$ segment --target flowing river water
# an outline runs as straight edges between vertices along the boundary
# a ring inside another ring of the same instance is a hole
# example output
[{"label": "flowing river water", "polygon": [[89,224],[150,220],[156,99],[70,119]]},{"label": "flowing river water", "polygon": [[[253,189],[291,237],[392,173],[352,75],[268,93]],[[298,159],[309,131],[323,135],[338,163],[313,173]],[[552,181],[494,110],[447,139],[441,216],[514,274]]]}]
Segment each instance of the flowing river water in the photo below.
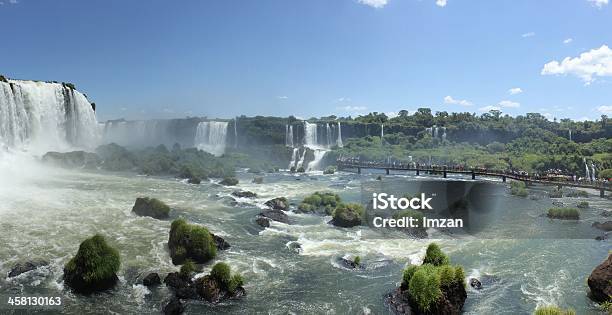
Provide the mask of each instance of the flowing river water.
[{"label": "flowing river water", "polygon": [[[541,218],[540,214],[552,205],[543,188],[529,190],[538,200],[513,197],[503,185],[497,195],[501,211],[508,213],[504,229],[518,238],[495,237],[495,230],[489,231],[486,238],[470,236],[453,239],[434,231],[427,240],[415,240],[398,231],[381,231],[365,226],[348,229],[334,227],[328,223],[330,217],[289,213],[291,224],[273,223],[264,231],[253,222],[266,200],[285,195],[293,204],[314,191],[333,191],[347,201],[359,201],[363,182],[375,182],[374,175],[349,173],[296,175],[285,172],[264,175],[264,184],[250,183],[254,175],[239,171],[240,184],[236,187],[222,187],[213,181],[194,186],[175,179],[58,169],[40,165],[34,161],[17,163],[5,157],[0,187],[0,295],[46,295],[63,297],[65,313],[158,313],[171,295],[165,285],[149,288],[140,285],[143,276],[150,272],[158,272],[161,276],[179,269],[171,263],[167,248],[170,220],[180,217],[205,226],[231,243],[231,249],[219,253],[215,261],[225,261],[246,278],[246,298],[213,306],[201,301],[187,301],[186,313],[253,314],[381,314],[388,313],[383,297],[399,284],[403,268],[409,263],[419,263],[429,242],[434,238],[450,256],[453,263],[462,265],[468,277],[475,276],[486,280],[480,292],[469,288],[464,310],[466,314],[531,314],[537,305],[552,304],[574,308],[578,314],[598,314],[598,307],[587,298],[586,279],[594,267],[604,260],[610,247],[608,241],[597,241],[591,238],[564,239],[569,230],[579,226],[588,228],[601,212],[612,207],[612,202],[593,194],[588,198],[561,198],[562,202],[570,204],[585,199],[592,205],[579,223],[558,222]],[[100,232],[120,252],[122,264],[119,273],[120,282],[113,290],[88,296],[74,294],[62,283],[62,267],[76,252],[81,241]],[[138,196],[157,197],[173,208],[169,221],[135,216],[130,210]],[[38,258],[49,261],[51,265],[11,278],[5,276],[16,263]],[[365,270],[348,270],[339,261],[339,257],[359,255],[366,266]],[[535,228],[525,220],[538,222],[535,227],[552,235],[544,239],[528,239],[519,237],[527,230]],[[258,193],[258,198],[234,200],[229,194],[237,188]],[[418,181],[423,179],[412,176],[390,176],[400,181]],[[213,263],[204,266],[203,273],[208,273]]]}]

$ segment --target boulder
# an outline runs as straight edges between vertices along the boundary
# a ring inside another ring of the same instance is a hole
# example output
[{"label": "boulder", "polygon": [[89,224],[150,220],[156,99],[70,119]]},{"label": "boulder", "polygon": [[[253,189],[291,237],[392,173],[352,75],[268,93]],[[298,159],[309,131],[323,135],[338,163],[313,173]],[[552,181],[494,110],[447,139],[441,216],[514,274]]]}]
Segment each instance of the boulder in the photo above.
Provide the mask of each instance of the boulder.
[{"label": "boulder", "polygon": [[257,194],[249,191],[237,190],[232,192],[232,195],[239,198],[256,198],[257,196]]},{"label": "boulder", "polygon": [[201,298],[211,303],[216,304],[228,299],[237,299],[242,297],[247,294],[241,284],[231,292],[217,279],[216,279],[211,275],[207,275],[196,280],[195,285],[197,292]]},{"label": "boulder", "polygon": [[259,216],[267,218],[272,220],[275,221],[287,224],[289,223],[289,219],[287,215],[284,211],[280,210],[268,210],[260,213]]},{"label": "boulder", "polygon": [[76,292],[81,293],[88,293],[110,289],[115,285],[118,279],[115,273],[119,270],[120,264],[120,259],[118,251],[108,245],[103,237],[98,234],[82,242],[77,253],[64,267],[64,282]]},{"label": "boulder", "polygon": [[170,231],[168,245],[172,262],[176,265],[183,264],[187,259],[191,259],[194,263],[205,263],[211,260],[216,256],[217,246],[217,239],[204,227],[197,225],[188,223],[183,219],[178,219],[172,222]]},{"label": "boulder", "polygon": [[226,240],[221,237],[211,233],[217,249],[220,250],[226,250],[230,248],[231,246]]},{"label": "boulder", "polygon": [[143,285],[148,286],[158,285],[161,284],[161,280],[159,274],[155,273],[149,273],[143,280]]},{"label": "boulder", "polygon": [[480,290],[482,288],[482,284],[479,280],[475,278],[471,278],[469,281],[470,286],[475,289],[478,290]]},{"label": "boulder", "polygon": [[17,263],[11,270],[8,274],[9,278],[18,276],[19,275],[36,269],[40,267],[46,266],[49,264],[47,261],[39,260],[32,260],[34,261],[29,261],[22,263]]},{"label": "boulder", "polygon": [[198,177],[190,177],[187,182],[190,184],[196,184],[196,185],[201,183],[201,179]]},{"label": "boulder", "polygon": [[185,309],[184,305],[181,302],[179,298],[175,297],[173,297],[169,302],[168,304],[164,306],[163,311],[165,315],[178,315],[183,313]]},{"label": "boulder", "polygon": [[137,198],[133,207],[131,211],[140,216],[147,216],[152,217],[158,219],[165,219],[169,217],[170,207],[161,201],[155,198],[143,197]]},{"label": "boulder", "polygon": [[169,273],[165,278],[164,281],[167,287],[171,288],[174,293],[175,293],[176,297],[184,299],[192,299],[197,298],[197,293],[192,281],[190,278],[182,275],[178,272]]},{"label": "boulder", "polygon": [[259,217],[257,218],[256,218],[255,222],[259,225],[264,228],[266,228],[270,226],[270,219],[263,217]]},{"label": "boulder", "polygon": [[289,206],[289,204],[286,198],[282,197],[279,197],[272,199],[265,202],[265,205],[269,207],[274,210],[280,210],[287,211]]},{"label": "boulder", "polygon": [[588,278],[587,283],[590,289],[590,296],[594,301],[599,302],[604,302],[609,300],[612,295],[612,254],[609,254],[608,258],[594,269]]},{"label": "boulder", "polygon": [[221,185],[228,186],[234,186],[238,184],[240,182],[234,177],[225,177],[220,183]]},{"label": "boulder", "polygon": [[595,222],[591,225],[594,227],[601,230],[608,231],[612,231],[612,221],[607,221],[603,223],[597,222]]},{"label": "boulder", "polygon": [[363,206],[356,204],[340,204],[333,213],[333,218],[331,222],[333,225],[341,227],[346,227],[348,228],[356,226],[361,225],[361,217],[363,213]]}]

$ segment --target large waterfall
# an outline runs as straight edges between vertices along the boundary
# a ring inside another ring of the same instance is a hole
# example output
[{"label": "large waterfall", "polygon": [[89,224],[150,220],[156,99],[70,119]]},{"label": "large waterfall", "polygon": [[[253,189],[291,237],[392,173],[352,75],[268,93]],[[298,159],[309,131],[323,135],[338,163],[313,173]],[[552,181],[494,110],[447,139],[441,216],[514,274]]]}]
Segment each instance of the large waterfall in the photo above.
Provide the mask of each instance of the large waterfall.
[{"label": "large waterfall", "polygon": [[294,140],[293,131],[293,125],[286,125],[286,146],[290,147],[294,147],[294,143],[293,138]]},{"label": "large waterfall", "polygon": [[338,131],[337,140],[337,146],[339,147],[343,147],[342,137],[341,128],[341,124],[339,121],[337,124]]},{"label": "large waterfall", "polygon": [[318,147],[317,123],[310,123],[305,121],[304,124],[304,145],[312,148],[314,147]]},{"label": "large waterfall", "polygon": [[96,146],[99,138],[99,129],[92,106],[84,95],[65,84],[16,80],[0,81],[0,147],[8,147],[31,150],[38,152],[45,152],[49,150],[61,150],[73,147],[92,148]]},{"label": "large waterfall", "polygon": [[218,156],[222,155],[225,151],[227,134],[228,122],[206,121],[198,123],[194,144],[197,148]]}]

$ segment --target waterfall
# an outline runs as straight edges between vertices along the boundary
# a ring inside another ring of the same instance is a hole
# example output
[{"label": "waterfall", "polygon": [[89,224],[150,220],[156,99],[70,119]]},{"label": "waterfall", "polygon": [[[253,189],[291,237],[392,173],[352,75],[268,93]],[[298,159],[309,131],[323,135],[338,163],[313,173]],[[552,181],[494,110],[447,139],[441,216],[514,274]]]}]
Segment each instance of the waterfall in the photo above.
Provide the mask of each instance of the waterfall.
[{"label": "waterfall", "polygon": [[428,127],[427,129],[426,127],[426,133],[433,137],[433,129],[432,127]]},{"label": "waterfall", "polygon": [[303,151],[299,160],[296,164],[296,169],[301,168],[299,167],[303,166],[304,161],[306,153],[307,150],[304,148],[303,147]]},{"label": "waterfall", "polygon": [[83,94],[63,84],[42,82],[15,80],[0,81],[0,146],[24,149],[33,149],[37,152],[45,152],[49,150],[67,149],[74,147],[92,148],[96,146],[99,139],[99,127],[92,106]]},{"label": "waterfall", "polygon": [[569,141],[572,141],[572,133],[571,129],[568,129],[569,139]]},{"label": "waterfall", "polygon": [[296,166],[298,162],[297,160],[299,148],[294,148],[293,151],[290,163],[288,169],[291,169],[291,167],[296,167]]},{"label": "waterfall", "polygon": [[591,175],[592,181],[595,181],[596,179],[596,173],[595,166],[593,162],[591,162],[591,171],[592,169]]},{"label": "waterfall", "polygon": [[327,152],[328,151],[322,150],[315,150],[314,153],[314,160],[309,163],[307,167],[307,170],[310,171],[318,170],[318,167],[320,162],[323,158]]},{"label": "waterfall", "polygon": [[433,128],[433,138],[438,138],[438,127],[434,125]]},{"label": "waterfall", "polygon": [[332,131],[330,126],[329,123],[326,123],[326,138],[327,142],[326,143],[327,147],[331,147],[332,145]]},{"label": "waterfall", "polygon": [[339,122],[337,123],[338,129],[337,146],[339,147],[343,147],[342,137],[341,128],[341,123]]},{"label": "waterfall", "polygon": [[317,128],[317,124],[315,123],[311,123],[304,121],[304,142],[305,146],[312,147],[317,147],[318,145]]},{"label": "waterfall", "polygon": [[384,124],[381,124],[381,143],[384,137]]},{"label": "waterfall", "polygon": [[447,135],[446,132],[446,127],[442,127],[442,132],[443,130],[442,136],[442,140],[446,140]]},{"label": "waterfall", "polygon": [[583,158],[583,161],[585,165],[585,169],[586,177],[590,182],[591,178],[591,177],[588,164],[586,161],[586,158]]},{"label": "waterfall", "polygon": [[234,147],[237,148],[238,146],[238,141],[237,124],[238,118],[237,116],[234,120]]},{"label": "waterfall", "polygon": [[228,122],[205,121],[199,123],[197,126],[196,134],[194,142],[196,147],[201,150],[205,151],[217,156],[222,155],[225,151]]},{"label": "waterfall", "polygon": [[295,146],[294,145],[293,138],[294,140],[293,131],[293,126],[291,125],[286,125],[286,146],[291,147]]}]

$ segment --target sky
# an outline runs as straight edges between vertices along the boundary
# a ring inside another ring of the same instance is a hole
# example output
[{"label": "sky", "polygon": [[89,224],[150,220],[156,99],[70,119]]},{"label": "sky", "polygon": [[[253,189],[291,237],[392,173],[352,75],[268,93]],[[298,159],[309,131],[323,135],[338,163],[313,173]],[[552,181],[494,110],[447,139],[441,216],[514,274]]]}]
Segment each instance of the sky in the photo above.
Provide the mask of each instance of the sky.
[{"label": "sky", "polygon": [[376,111],[392,115],[400,110],[413,111],[420,107],[428,107],[435,111],[483,113],[493,108],[513,116],[536,111],[550,118],[597,119],[604,114],[612,117],[612,9],[607,0],[298,0],[135,1],[115,0],[0,0],[0,19],[4,33],[0,49],[0,74],[16,79],[50,80],[71,82],[97,104],[97,120],[167,118],[191,116],[226,118],[242,115],[317,117],[331,115],[354,116]]}]

